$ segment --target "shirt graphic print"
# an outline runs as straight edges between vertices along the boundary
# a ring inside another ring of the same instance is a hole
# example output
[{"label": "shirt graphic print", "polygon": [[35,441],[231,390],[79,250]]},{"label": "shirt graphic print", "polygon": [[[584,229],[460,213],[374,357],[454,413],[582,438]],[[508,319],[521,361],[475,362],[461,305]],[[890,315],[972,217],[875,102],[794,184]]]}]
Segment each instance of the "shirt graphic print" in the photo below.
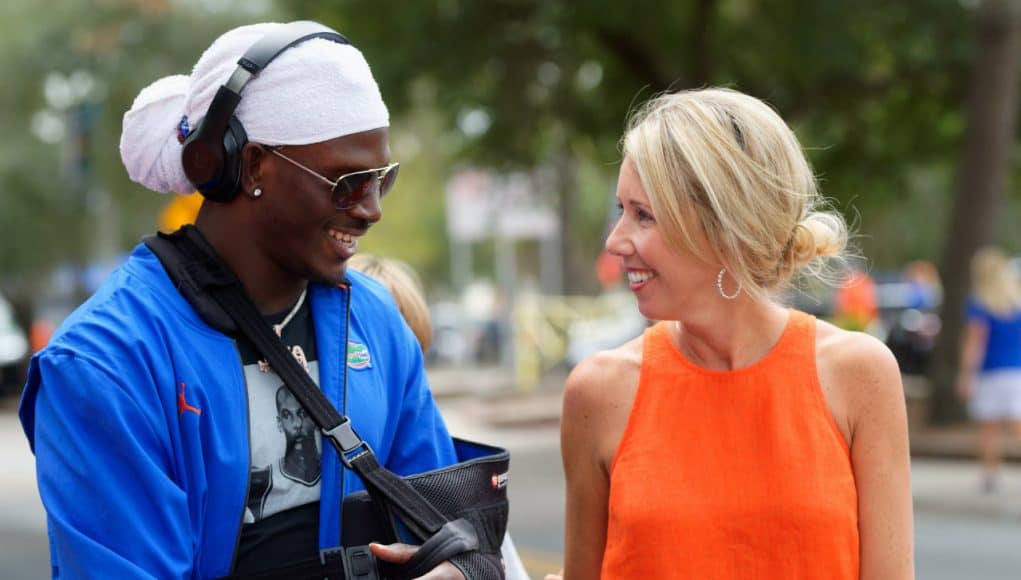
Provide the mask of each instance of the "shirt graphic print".
[{"label": "shirt graphic print", "polygon": [[[279,377],[245,340],[241,342],[243,367],[248,393],[250,452],[250,480],[244,524],[256,523],[275,514],[320,500],[322,439],[314,421]],[[318,385],[319,377],[313,327],[306,300],[282,331],[282,340],[298,361],[307,367],[310,376]],[[266,318],[269,323],[278,325],[287,313]]]}]

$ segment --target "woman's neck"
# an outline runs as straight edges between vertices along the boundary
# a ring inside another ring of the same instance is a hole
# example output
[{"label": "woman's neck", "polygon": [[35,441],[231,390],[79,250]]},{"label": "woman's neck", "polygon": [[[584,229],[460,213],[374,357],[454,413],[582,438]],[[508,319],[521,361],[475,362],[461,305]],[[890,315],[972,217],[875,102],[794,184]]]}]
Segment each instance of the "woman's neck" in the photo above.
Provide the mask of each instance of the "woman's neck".
[{"label": "woman's neck", "polygon": [[726,310],[718,309],[701,316],[687,317],[673,322],[671,331],[676,347],[695,364],[710,370],[733,370],[750,366],[767,355],[779,340],[786,326],[790,311],[778,304],[747,301],[737,304],[728,304]]}]

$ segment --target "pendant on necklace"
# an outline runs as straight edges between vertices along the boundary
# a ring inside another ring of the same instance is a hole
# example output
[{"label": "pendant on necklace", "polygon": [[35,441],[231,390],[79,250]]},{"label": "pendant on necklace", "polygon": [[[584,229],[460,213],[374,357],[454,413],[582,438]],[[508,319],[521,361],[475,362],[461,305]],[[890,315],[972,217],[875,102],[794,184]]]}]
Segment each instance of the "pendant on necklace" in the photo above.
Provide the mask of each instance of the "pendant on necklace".
[{"label": "pendant on necklace", "polygon": [[[282,332],[284,328],[294,317],[298,312],[305,299],[307,289],[303,289],[296,303],[284,319],[278,324],[273,324],[272,328],[278,337],[282,339]],[[308,364],[304,353],[300,346],[296,345],[289,349],[292,355],[307,372]],[[259,371],[263,373],[269,373],[272,369],[266,359],[259,359],[257,363]]]},{"label": "pendant on necklace", "polygon": [[[292,355],[307,373],[309,367],[307,358],[303,350],[300,345],[295,345],[289,348]],[[257,360],[258,370],[263,373],[267,373],[272,372],[272,368],[266,359]]]},{"label": "pendant on necklace", "polygon": [[303,368],[307,373],[308,369],[308,362],[304,352],[300,345],[295,345],[291,347],[291,351],[292,355],[296,360]]},{"label": "pendant on necklace", "polygon": [[[261,359],[257,361],[259,371],[263,373],[268,373],[272,370],[267,360]],[[282,333],[284,324],[273,324],[272,328],[278,337],[278,338],[282,338]]]}]

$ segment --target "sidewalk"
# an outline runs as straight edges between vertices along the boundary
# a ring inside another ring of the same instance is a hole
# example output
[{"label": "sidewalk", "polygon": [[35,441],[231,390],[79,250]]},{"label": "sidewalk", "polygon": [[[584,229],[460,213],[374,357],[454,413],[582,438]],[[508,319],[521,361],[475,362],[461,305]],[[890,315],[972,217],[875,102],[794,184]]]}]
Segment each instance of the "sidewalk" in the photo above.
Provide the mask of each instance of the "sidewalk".
[{"label": "sidewalk", "polygon": [[983,494],[980,489],[980,472],[977,463],[952,460],[920,458],[915,457],[912,462],[912,491],[915,512],[920,512],[1007,520],[1021,522],[1021,465],[1014,463],[1005,465],[1001,473],[997,491]]},{"label": "sidewalk", "polygon": [[434,367],[427,370],[431,388],[441,407],[456,407],[459,413],[484,426],[495,428],[517,428],[559,425],[562,402],[562,391],[566,373],[548,373],[534,389],[517,388],[511,374],[499,367]]},{"label": "sidewalk", "polygon": [[1004,461],[997,491],[993,493],[982,493],[980,489],[980,468],[976,459],[977,449],[977,431],[974,424],[941,428],[915,428],[910,432],[912,460],[912,485],[916,510],[957,515],[970,515],[1021,521],[1021,441],[1004,436]]},{"label": "sidewalk", "polygon": [[[925,427],[915,426],[910,430],[912,456],[923,457],[965,460],[974,460],[977,455],[977,446],[978,436],[976,424],[965,424],[946,427]],[[1008,463],[1021,463],[1021,440],[1011,437],[1010,433],[1004,433],[1003,450],[1004,461]]]}]

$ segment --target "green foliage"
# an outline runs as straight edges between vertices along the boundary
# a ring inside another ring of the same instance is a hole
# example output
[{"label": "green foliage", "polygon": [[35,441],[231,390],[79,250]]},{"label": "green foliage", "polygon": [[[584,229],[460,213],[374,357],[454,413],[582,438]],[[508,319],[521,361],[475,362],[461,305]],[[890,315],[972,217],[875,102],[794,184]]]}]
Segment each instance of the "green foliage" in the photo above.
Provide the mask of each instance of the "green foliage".
[{"label": "green foliage", "polygon": [[[896,265],[909,258],[936,258],[963,132],[962,108],[973,49],[973,13],[967,3],[942,0],[858,0],[640,0],[612,3],[593,0],[424,0],[382,5],[366,0],[278,0],[290,15],[321,20],[347,34],[369,59],[394,116],[393,149],[403,168],[398,188],[384,204],[387,217],[365,241],[365,250],[402,256],[421,270],[426,280],[448,278],[442,193],[453,168],[465,162],[503,170],[544,166],[560,173],[555,188],[575,266],[567,278],[582,278],[599,248],[620,155],[617,146],[629,110],[659,91],[713,85],[730,86],[768,100],[795,127],[821,179],[822,191],[852,218],[859,211],[863,248],[879,265]],[[10,81],[0,96],[0,124],[9,138],[0,143],[0,283],[68,261],[83,262],[95,255],[99,208],[90,205],[89,186],[105,189],[120,213],[115,245],[124,250],[155,227],[156,215],[166,198],[150,194],[126,179],[117,151],[121,116],[141,88],[163,75],[187,72],[203,48],[218,34],[237,23],[275,18],[241,0],[68,0],[44,5],[28,0],[9,0],[0,9],[7,26],[0,40],[0,69]],[[53,145],[34,137],[33,123],[47,106],[43,88],[50,74],[68,75],[86,69],[102,86],[88,143],[89,172],[77,181],[68,169],[75,150],[64,143]]]},{"label": "green foliage", "polygon": [[[219,2],[219,13],[194,2],[159,0],[71,0],[42,4],[28,0],[9,0],[0,6],[0,17],[5,23],[5,33],[0,36],[0,71],[9,81],[0,95],[0,125],[6,138],[0,144],[0,286],[24,288],[27,279],[38,277],[61,263],[84,264],[97,257],[99,239],[111,242],[105,252],[120,251],[134,245],[143,234],[155,230],[157,213],[166,200],[128,181],[120,160],[118,146],[122,116],[140,89],[164,75],[187,73],[203,48],[222,31],[257,15],[237,9],[241,2]],[[94,89],[71,107],[56,106],[46,98],[47,79],[72,77],[86,75],[94,81]],[[87,129],[77,141],[72,130],[55,143],[38,138],[40,120],[46,118],[58,124],[85,118]],[[112,223],[116,231],[103,231],[103,225]]]},{"label": "green foliage", "polygon": [[[629,109],[660,91],[713,85],[731,86],[769,101],[795,127],[821,179],[822,191],[853,219],[860,211],[864,249],[884,264],[896,264],[912,257],[936,257],[941,243],[929,209],[945,213],[963,130],[962,109],[973,48],[974,13],[963,3],[934,0],[885,1],[805,0],[639,0],[619,4],[592,0],[441,0],[405,2],[382,18],[376,3],[369,0],[290,0],[285,3],[301,16],[318,18],[349,35],[366,54],[394,112],[434,106],[446,125],[454,129],[468,111],[485,110],[492,124],[477,137],[462,136],[451,156],[500,169],[544,164],[563,151],[600,169],[604,185],[580,190],[580,197],[560,192],[565,203],[598,205],[611,189],[619,156],[616,148]],[[571,223],[574,230],[599,231],[599,225]],[[922,232],[917,239],[904,240],[916,227]],[[429,85],[426,101],[415,86]],[[591,259],[593,247],[575,247]],[[584,219],[605,219],[597,211]],[[600,197],[594,204],[579,198]]]},{"label": "green foliage", "polygon": [[435,111],[430,108],[406,112],[401,123],[394,123],[390,135],[392,159],[401,162],[400,174],[393,191],[382,201],[383,219],[374,226],[360,244],[359,251],[397,258],[409,263],[427,284],[434,280],[443,280],[449,277],[444,258],[447,248],[444,217],[444,201],[445,169],[451,161],[436,144],[442,140],[442,128],[438,126]]}]

